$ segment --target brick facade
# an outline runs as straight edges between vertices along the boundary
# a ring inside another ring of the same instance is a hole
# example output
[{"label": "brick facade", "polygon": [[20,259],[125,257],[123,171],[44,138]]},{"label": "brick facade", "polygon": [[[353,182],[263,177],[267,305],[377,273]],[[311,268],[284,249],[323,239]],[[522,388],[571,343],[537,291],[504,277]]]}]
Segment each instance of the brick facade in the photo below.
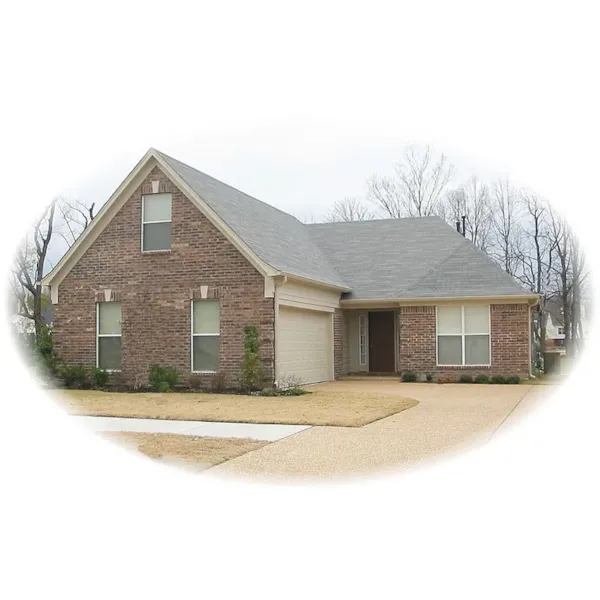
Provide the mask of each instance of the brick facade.
[{"label": "brick facade", "polygon": [[[272,380],[274,369],[274,300],[264,297],[264,278],[156,166],[60,284],[59,301],[53,308],[55,349],[68,364],[82,363],[91,366],[96,364],[96,300],[103,300],[105,288],[111,290],[112,300],[122,302],[122,381],[127,384],[146,383],[149,364],[173,365],[181,372],[184,383],[192,381],[194,385],[210,385],[211,376],[191,374],[191,299],[200,297],[200,289],[207,285],[208,297],[220,299],[220,356],[219,373],[223,375],[227,386],[235,386],[239,375],[243,349],[243,327],[247,324],[257,325],[260,333],[263,364],[267,377]],[[152,191],[151,181],[160,181],[159,192],[172,190],[172,250],[143,254],[141,250],[141,195]]]},{"label": "brick facade", "polygon": [[529,331],[529,304],[494,304],[490,305],[491,337],[491,367],[486,368],[454,367],[436,367],[436,315],[434,306],[411,306],[401,307],[397,315],[398,321],[398,346],[399,352],[398,361],[399,371],[412,371],[418,373],[431,373],[437,376],[449,379],[458,379],[462,374],[475,375],[481,374],[490,375],[516,375],[527,377],[530,371],[529,354],[530,350]]},{"label": "brick facade", "polygon": [[334,315],[334,375],[335,379],[348,374],[348,355],[347,332],[347,325],[344,311],[340,309],[336,309]]},{"label": "brick facade", "polygon": [[475,376],[479,374],[528,377],[530,369],[529,305],[524,303],[518,304],[494,304],[490,305],[491,341],[491,367],[476,368],[468,367],[436,367],[436,317],[435,306],[401,306],[396,313],[397,325],[397,367],[400,372],[412,371],[420,375],[428,373],[447,380],[456,380],[463,374]]}]

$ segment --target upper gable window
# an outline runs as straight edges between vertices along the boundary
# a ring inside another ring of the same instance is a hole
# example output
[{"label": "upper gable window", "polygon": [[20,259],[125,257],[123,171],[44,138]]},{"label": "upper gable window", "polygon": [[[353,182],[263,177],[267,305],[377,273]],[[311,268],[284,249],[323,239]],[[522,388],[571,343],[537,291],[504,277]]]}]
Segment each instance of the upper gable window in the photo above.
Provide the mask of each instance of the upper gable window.
[{"label": "upper gable window", "polygon": [[147,252],[154,251],[167,250],[171,250],[172,208],[172,193],[159,193],[161,194],[142,195],[142,251]]}]

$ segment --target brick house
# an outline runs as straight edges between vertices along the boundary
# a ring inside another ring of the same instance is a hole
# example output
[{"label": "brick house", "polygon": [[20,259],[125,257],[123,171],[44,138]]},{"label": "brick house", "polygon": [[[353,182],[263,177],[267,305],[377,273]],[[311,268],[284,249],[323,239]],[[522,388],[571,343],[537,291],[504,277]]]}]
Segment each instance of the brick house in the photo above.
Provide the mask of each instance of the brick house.
[{"label": "brick house", "polygon": [[280,383],[294,377],[308,383],[330,380],[351,373],[389,373],[410,371],[456,377],[464,372],[529,376],[531,307],[538,301],[460,234],[437,217],[307,225],[284,213],[151,148],[103,207],[89,227],[42,282],[51,292],[55,349],[67,363],[94,365],[118,373],[124,383],[145,382],[150,364],[174,365],[193,386],[209,386],[217,374],[229,386],[235,386],[240,372],[245,324],[259,329],[263,365],[268,381]]}]

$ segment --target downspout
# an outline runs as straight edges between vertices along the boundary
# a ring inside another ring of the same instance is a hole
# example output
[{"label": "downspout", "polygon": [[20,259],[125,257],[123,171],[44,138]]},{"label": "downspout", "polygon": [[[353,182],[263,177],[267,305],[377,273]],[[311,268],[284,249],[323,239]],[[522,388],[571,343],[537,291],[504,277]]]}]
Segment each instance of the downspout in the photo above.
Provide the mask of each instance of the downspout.
[{"label": "downspout", "polygon": [[278,345],[279,315],[279,304],[278,289],[281,285],[285,285],[288,279],[287,275],[284,275],[280,278],[275,278],[274,285],[274,342],[273,340],[274,348],[274,386],[278,388],[279,372],[278,374],[279,367],[279,363],[277,349]]}]

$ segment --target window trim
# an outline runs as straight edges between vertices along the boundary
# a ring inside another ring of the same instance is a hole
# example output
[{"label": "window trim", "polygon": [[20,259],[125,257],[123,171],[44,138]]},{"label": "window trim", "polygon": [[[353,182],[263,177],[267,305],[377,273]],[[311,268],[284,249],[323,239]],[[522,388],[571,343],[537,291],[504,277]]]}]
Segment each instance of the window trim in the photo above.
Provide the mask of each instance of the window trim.
[{"label": "window trim", "polygon": [[[141,251],[143,254],[164,253],[171,252],[172,248],[171,246],[167,249],[144,250],[144,226],[149,224],[153,224],[172,223],[172,203],[173,197],[172,192],[160,192],[160,194],[169,194],[171,197],[171,220],[145,221],[144,218],[145,198],[148,196],[157,195],[159,194],[142,194],[141,213]],[[171,236],[172,234],[172,227],[171,229]],[[172,247],[172,239],[171,240],[171,245]]]},{"label": "window trim", "polygon": [[[100,304],[105,304],[109,303],[121,305],[121,320],[120,322],[122,327],[122,302],[96,302],[96,368],[101,369],[99,364],[99,339],[102,337],[117,337],[121,338],[121,352],[122,350],[122,329],[120,334],[102,334],[99,332],[100,328],[100,312],[99,308]],[[118,373],[122,371],[122,367],[121,369],[102,369],[103,370],[109,373]],[[121,364],[122,362],[122,354],[121,356]]]},{"label": "window trim", "polygon": [[[358,333],[358,348],[359,366],[366,366],[368,357],[367,355],[368,341],[367,315],[363,313],[364,314],[359,314]],[[362,347],[364,344],[364,353]]]},{"label": "window trim", "polygon": [[[198,374],[217,374],[219,370],[206,370],[198,371],[194,370],[194,337],[220,337],[220,313],[221,305],[219,300],[215,299],[219,305],[219,332],[215,333],[194,333],[194,302],[201,302],[209,299],[194,299],[190,300],[191,316],[190,322],[191,326],[190,361],[190,367],[191,373]],[[219,353],[220,351],[220,342],[219,344]]]},{"label": "window trim", "polygon": [[[436,305],[436,366],[440,368],[487,368],[491,367],[492,356],[491,337],[491,305],[487,303],[488,311],[488,331],[476,333],[465,333],[465,305],[460,305],[461,311],[461,333],[445,334],[439,332],[438,313],[439,305]],[[489,361],[487,364],[483,363],[473,364],[465,364],[466,349],[465,338],[469,336],[482,336],[484,335],[488,336],[489,348]],[[461,337],[462,351],[462,364],[439,364],[439,337]]]}]

